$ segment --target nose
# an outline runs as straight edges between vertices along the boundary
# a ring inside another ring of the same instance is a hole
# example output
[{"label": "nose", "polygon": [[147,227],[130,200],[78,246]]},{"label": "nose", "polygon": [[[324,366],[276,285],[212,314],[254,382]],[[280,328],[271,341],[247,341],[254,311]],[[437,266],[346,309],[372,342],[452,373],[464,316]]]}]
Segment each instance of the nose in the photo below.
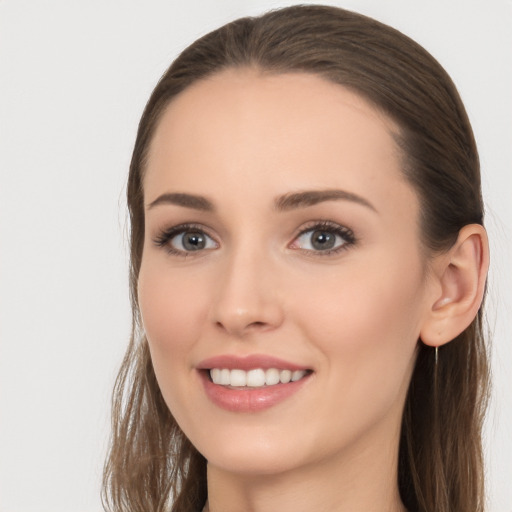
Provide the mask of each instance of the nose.
[{"label": "nose", "polygon": [[284,320],[282,298],[278,292],[278,271],[273,263],[267,258],[260,254],[254,254],[248,255],[240,252],[224,262],[217,279],[217,292],[212,309],[212,320],[217,328],[234,337],[243,338],[253,333],[270,331],[279,327]]}]

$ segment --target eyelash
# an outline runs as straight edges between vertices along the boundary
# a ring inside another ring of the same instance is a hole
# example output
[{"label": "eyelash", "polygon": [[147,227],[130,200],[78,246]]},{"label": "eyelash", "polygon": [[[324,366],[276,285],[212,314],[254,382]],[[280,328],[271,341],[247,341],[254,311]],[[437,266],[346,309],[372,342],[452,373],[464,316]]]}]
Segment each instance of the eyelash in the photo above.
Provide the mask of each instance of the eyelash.
[{"label": "eyelash", "polygon": [[311,223],[302,229],[295,237],[291,245],[292,245],[303,235],[310,232],[312,233],[316,231],[331,234],[338,236],[344,241],[340,246],[330,249],[322,250],[298,249],[316,256],[327,256],[339,253],[346,250],[350,247],[356,244],[357,240],[352,230],[339,224],[329,221],[323,221],[319,222],[317,221]]},{"label": "eyelash", "polygon": [[186,257],[191,255],[194,251],[182,251],[173,247],[169,242],[176,236],[189,232],[196,232],[204,234],[209,238],[215,241],[206,231],[204,227],[196,224],[181,224],[162,231],[153,241],[156,246],[164,248],[169,254],[179,256]]},{"label": "eyelash", "polygon": [[[332,234],[341,238],[344,242],[339,246],[331,249],[321,250],[317,250],[294,248],[316,256],[326,256],[339,253],[346,250],[357,242],[354,234],[351,229],[330,221],[317,221],[311,223],[302,229],[294,238],[289,247],[293,245],[300,237],[310,232],[312,233],[316,231]],[[209,235],[203,226],[191,223],[193,224],[181,224],[162,231],[161,233],[154,238],[153,242],[158,247],[164,248],[169,254],[177,256],[186,257],[192,255],[194,251],[184,251],[174,248],[169,242],[176,236],[189,232],[195,232],[202,233],[210,239],[217,243],[213,237]],[[203,252],[209,249],[203,249],[196,252]]]}]

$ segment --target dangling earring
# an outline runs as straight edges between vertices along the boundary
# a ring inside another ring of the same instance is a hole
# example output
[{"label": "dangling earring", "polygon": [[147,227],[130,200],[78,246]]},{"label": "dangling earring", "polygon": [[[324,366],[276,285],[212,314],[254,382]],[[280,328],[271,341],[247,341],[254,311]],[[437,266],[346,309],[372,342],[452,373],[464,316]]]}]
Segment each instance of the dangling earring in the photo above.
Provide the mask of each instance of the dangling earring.
[{"label": "dangling earring", "polygon": [[437,368],[438,362],[438,346],[436,346],[435,349],[435,365]]}]

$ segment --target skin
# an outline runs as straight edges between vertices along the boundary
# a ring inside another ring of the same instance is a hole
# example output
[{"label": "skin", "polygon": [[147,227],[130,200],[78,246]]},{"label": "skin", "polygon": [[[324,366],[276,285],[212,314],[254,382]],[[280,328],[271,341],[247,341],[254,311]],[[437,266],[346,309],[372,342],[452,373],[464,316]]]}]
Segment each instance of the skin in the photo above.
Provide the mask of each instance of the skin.
[{"label": "skin", "polygon": [[[399,128],[358,95],[315,76],[303,74],[270,75],[247,69],[226,71],[191,86],[173,100],[163,115],[151,144],[144,184],[146,235],[139,279],[139,304],[157,378],[165,400],[181,428],[208,461],[208,493],[211,512],[266,511],[404,511],[397,490],[397,454],[402,411],[416,355],[417,342],[441,287],[430,276],[418,232],[418,198],[400,172],[400,155],[392,136]],[[312,375],[295,395],[267,410],[254,413],[229,412],[214,405],[205,395],[196,367],[203,359],[222,354],[247,355],[256,353],[271,355],[313,369]],[[355,242],[335,238],[342,250],[328,253],[311,246],[311,231],[302,233],[319,220],[351,229]],[[356,195],[369,205],[343,197],[283,210],[275,208],[275,199],[301,191],[322,191],[337,189]],[[206,249],[185,252],[178,236],[163,245],[154,243],[166,229],[189,222],[209,235]],[[156,200],[165,193],[183,193],[204,196],[214,209],[210,211]]]}]

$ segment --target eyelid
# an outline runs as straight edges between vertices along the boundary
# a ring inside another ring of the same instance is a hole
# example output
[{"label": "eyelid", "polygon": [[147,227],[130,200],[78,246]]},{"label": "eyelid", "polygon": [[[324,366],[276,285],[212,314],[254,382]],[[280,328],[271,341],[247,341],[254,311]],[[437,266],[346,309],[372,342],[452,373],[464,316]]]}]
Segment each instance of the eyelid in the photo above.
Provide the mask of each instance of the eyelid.
[{"label": "eyelid", "polygon": [[[313,255],[324,256],[341,252],[353,246],[357,241],[353,231],[349,228],[338,223],[328,220],[318,220],[309,222],[299,228],[288,247],[289,248]],[[196,231],[202,233],[215,243],[217,249],[220,245],[215,236],[212,235],[208,227],[201,224],[190,222],[192,223],[182,223],[166,229],[161,229],[157,235],[153,238],[153,243],[158,247],[166,249],[169,254],[181,256],[185,257],[198,256],[214,249],[211,248],[205,248],[195,251],[188,251],[177,249],[169,243],[173,238],[183,233]],[[302,235],[315,230],[331,233],[343,239],[343,243],[337,247],[322,250],[306,249],[299,247],[292,247]]]},{"label": "eyelid", "polygon": [[[336,254],[348,249],[355,244],[357,240],[354,233],[351,229],[336,222],[324,220],[317,221],[312,221],[303,226],[302,226],[289,245],[289,247],[295,250],[299,250],[305,253],[321,256],[326,256],[330,254]],[[342,238],[345,241],[339,246],[331,249],[319,250],[305,249],[298,247],[294,248],[293,245],[302,235],[313,231],[325,231],[329,233],[332,233]]]},{"label": "eyelid", "polygon": [[204,252],[212,250],[211,248],[206,248],[196,251],[185,251],[177,249],[170,244],[170,242],[174,237],[187,232],[200,232],[210,239],[219,247],[219,243],[214,236],[209,233],[209,229],[203,225],[195,223],[184,223],[165,229],[160,230],[158,234],[153,239],[153,243],[158,247],[164,248],[170,254],[184,257],[197,256]]}]

